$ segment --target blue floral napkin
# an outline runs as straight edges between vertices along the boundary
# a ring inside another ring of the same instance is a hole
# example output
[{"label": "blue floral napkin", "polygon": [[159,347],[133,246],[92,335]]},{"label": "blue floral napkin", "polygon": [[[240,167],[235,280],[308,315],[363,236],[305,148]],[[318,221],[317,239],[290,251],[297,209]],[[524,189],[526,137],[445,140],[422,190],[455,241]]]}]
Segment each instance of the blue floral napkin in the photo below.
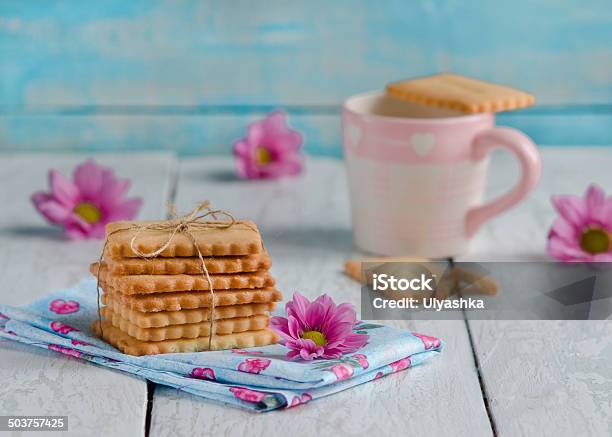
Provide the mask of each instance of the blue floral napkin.
[{"label": "blue floral napkin", "polygon": [[359,351],[334,360],[292,361],[286,358],[287,349],[280,345],[212,352],[165,354],[136,357],[124,354],[95,336],[89,327],[97,317],[95,280],[86,280],[73,288],[53,294],[23,307],[0,305],[0,337],[52,350],[101,365],[126,372],[209,399],[256,411],[268,411],[280,408],[289,408],[425,362],[440,352],[443,343],[436,338],[389,327],[362,322],[354,330],[369,334],[369,343]]}]

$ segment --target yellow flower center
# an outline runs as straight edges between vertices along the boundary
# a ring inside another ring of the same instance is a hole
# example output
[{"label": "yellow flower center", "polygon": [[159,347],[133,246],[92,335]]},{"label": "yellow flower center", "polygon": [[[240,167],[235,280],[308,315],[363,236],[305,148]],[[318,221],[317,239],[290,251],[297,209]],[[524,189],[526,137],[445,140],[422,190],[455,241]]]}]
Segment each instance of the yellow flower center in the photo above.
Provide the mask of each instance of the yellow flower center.
[{"label": "yellow flower center", "polygon": [[326,338],[324,334],[318,331],[305,331],[302,336],[302,338],[311,340],[318,346],[324,346],[327,342]]},{"label": "yellow flower center", "polygon": [[265,147],[261,146],[256,149],[255,158],[258,164],[263,165],[265,165],[271,162],[272,162],[272,157],[270,153]]},{"label": "yellow flower center", "polygon": [[583,250],[591,254],[604,253],[609,251],[611,247],[612,238],[610,234],[607,230],[594,226],[590,226],[584,230],[580,238],[580,245]]},{"label": "yellow flower center", "polygon": [[93,224],[99,222],[101,218],[101,212],[98,207],[93,204],[86,202],[82,202],[74,208],[74,212],[82,218],[86,223]]}]

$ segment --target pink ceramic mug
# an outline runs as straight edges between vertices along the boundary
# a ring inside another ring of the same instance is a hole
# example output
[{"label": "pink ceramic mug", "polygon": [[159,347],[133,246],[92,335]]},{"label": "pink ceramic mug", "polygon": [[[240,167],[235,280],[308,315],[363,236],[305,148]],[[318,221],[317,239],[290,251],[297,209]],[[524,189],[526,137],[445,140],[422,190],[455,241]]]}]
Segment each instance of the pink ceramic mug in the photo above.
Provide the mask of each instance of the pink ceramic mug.
[{"label": "pink ceramic mug", "polygon": [[[495,116],[490,113],[468,115],[402,102],[377,92],[350,97],[345,103],[343,109],[343,137],[345,156],[348,168],[355,244],[362,250],[381,255],[411,255],[437,258],[455,256],[466,252],[470,238],[484,222],[517,204],[536,184],[540,175],[540,159],[535,145],[531,139],[519,131],[505,127],[495,127]],[[495,200],[482,204],[488,163],[488,152],[495,148],[506,148],[518,158],[522,174],[519,183],[508,192]]]}]

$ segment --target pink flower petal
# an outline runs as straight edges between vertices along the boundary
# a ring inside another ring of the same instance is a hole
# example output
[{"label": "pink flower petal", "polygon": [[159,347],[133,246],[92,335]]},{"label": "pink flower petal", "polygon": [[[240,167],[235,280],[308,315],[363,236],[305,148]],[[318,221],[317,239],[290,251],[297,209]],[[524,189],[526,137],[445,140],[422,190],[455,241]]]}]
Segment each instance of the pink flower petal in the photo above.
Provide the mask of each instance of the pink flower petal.
[{"label": "pink flower petal", "polygon": [[36,192],[31,196],[31,200],[35,206],[40,203],[45,202],[50,200],[54,200],[54,197],[48,193],[40,191]]},{"label": "pink flower petal", "polygon": [[287,354],[287,358],[291,360],[302,357],[301,356],[301,350],[290,350]]},{"label": "pink flower petal", "polygon": [[602,225],[604,225],[609,232],[612,232],[612,196],[610,196],[605,202],[601,210],[601,219]]},{"label": "pink flower petal", "polygon": [[293,131],[287,131],[275,135],[275,136],[267,140],[263,138],[263,144],[266,144],[272,152],[278,156],[287,156],[294,155],[299,151],[303,141],[302,136],[300,133]]},{"label": "pink flower petal", "polygon": [[74,240],[87,239],[89,230],[84,228],[80,225],[72,222],[65,226],[64,232],[67,237]]},{"label": "pink flower petal", "polygon": [[304,167],[304,161],[303,156],[298,154],[293,156],[284,158],[283,174],[287,176],[294,176],[299,174],[303,171]]},{"label": "pink flower petal", "polygon": [[328,323],[323,329],[325,335],[330,346],[335,346],[343,341],[348,335],[352,334],[352,329],[355,324],[348,322],[338,322],[334,323]]},{"label": "pink flower petal", "polygon": [[108,211],[114,209],[115,206],[121,203],[126,192],[128,191],[131,184],[129,180],[122,180],[114,178],[114,172],[110,170],[104,170],[102,176],[102,185],[99,193],[98,200],[102,208]]},{"label": "pink flower petal", "polygon": [[330,322],[334,315],[336,310],[336,306],[331,297],[326,294],[323,294],[317,298],[314,302],[320,304],[323,309],[323,313],[324,313],[323,317],[321,321],[321,326],[323,326]]},{"label": "pink flower petal", "polygon": [[288,341],[285,345],[289,348],[300,352],[300,357],[306,360],[310,360],[322,356],[324,352],[324,348],[321,346],[317,346],[312,340],[306,339],[298,339],[296,340]]},{"label": "pink flower petal", "polygon": [[84,200],[91,200],[96,199],[101,189],[103,180],[103,172],[104,168],[96,164],[93,159],[89,159],[85,162],[77,166],[74,172],[74,177],[75,183],[79,190]]},{"label": "pink flower petal", "polygon": [[310,352],[306,349],[300,349],[300,357],[305,360],[312,360],[322,355],[322,353],[312,352]]},{"label": "pink flower petal", "polygon": [[265,134],[265,126],[264,121],[255,122],[248,126],[247,131],[247,142],[251,153],[258,147],[261,145],[264,145],[262,141]]},{"label": "pink flower petal", "polygon": [[602,189],[595,184],[591,184],[588,188],[585,197],[585,201],[588,213],[591,214],[595,213],[605,202],[605,195]]},{"label": "pink flower petal", "polygon": [[587,215],[586,207],[583,200],[575,196],[553,196],[552,200],[555,207],[560,214],[573,225],[579,228],[583,227],[585,223]]},{"label": "pink flower petal", "polygon": [[555,236],[565,241],[569,244],[576,245],[580,237],[580,231],[575,228],[571,223],[562,217],[558,217],[555,221],[549,232],[550,236]]},{"label": "pink flower petal", "polygon": [[259,173],[257,169],[253,164],[253,161],[249,158],[240,158],[236,160],[236,168],[238,175],[241,179],[255,179],[259,177]]},{"label": "pink flower petal", "polygon": [[303,326],[297,319],[292,316],[288,316],[287,321],[288,319],[288,330],[289,334],[292,338],[296,339],[300,338],[303,333]]},{"label": "pink flower petal", "polygon": [[285,176],[292,176],[298,174],[303,169],[302,161],[302,157],[298,155],[295,157],[286,157],[262,166],[257,166],[257,172],[261,178],[275,178]]},{"label": "pink flower petal", "polygon": [[283,338],[288,340],[294,338],[289,334],[288,321],[286,318],[278,316],[274,316],[270,318],[269,327],[279,334]]},{"label": "pink flower petal", "polygon": [[576,245],[573,245],[559,238],[552,236],[554,237],[549,238],[547,246],[547,251],[550,256],[561,261],[585,260],[591,257]]},{"label": "pink flower petal", "polygon": [[79,191],[75,185],[56,170],[51,170],[49,173],[49,180],[51,189],[51,193],[55,199],[69,209],[73,209],[76,205],[79,195]]},{"label": "pink flower petal", "polygon": [[71,209],[66,207],[65,205],[54,200],[40,200],[43,196],[38,196],[39,201],[33,200],[36,208],[50,223],[55,224],[63,224],[70,219],[73,213]]},{"label": "pink flower petal", "polygon": [[361,334],[353,333],[345,338],[339,348],[345,353],[351,352],[359,349],[365,346],[368,342],[369,336],[365,334]]},{"label": "pink flower petal", "polygon": [[103,239],[104,239],[106,234],[105,223],[103,222],[98,222],[100,223],[93,224],[87,234],[88,238]]},{"label": "pink flower petal", "polygon": [[350,323],[352,327],[356,321],[356,313],[354,305],[347,303],[343,303],[337,307],[335,313],[329,323]]},{"label": "pink flower petal", "polygon": [[340,348],[332,347],[334,348],[326,347],[323,354],[320,358],[329,359],[336,359],[340,358],[343,354],[342,350]]},{"label": "pink flower petal", "polygon": [[265,126],[268,131],[276,135],[289,131],[287,124],[287,114],[284,112],[279,110],[275,110],[268,115],[264,121]]},{"label": "pink flower petal", "polygon": [[241,139],[234,142],[233,149],[234,154],[238,156],[246,156],[253,151],[250,148],[249,143],[243,139]]},{"label": "pink flower petal", "polygon": [[115,206],[113,211],[109,213],[108,221],[127,220],[131,220],[136,217],[139,211],[142,206],[142,199],[138,198],[131,198]]},{"label": "pink flower petal", "polygon": [[326,314],[325,309],[321,304],[317,302],[313,302],[307,310],[306,317],[306,327],[307,327],[313,330],[317,330],[322,329],[323,325],[324,318]]},{"label": "pink flower petal", "polygon": [[292,316],[296,318],[302,326],[306,326],[306,314],[307,310],[310,305],[310,301],[305,297],[299,293],[295,291],[292,301],[289,301],[286,305],[286,311],[288,316]]}]

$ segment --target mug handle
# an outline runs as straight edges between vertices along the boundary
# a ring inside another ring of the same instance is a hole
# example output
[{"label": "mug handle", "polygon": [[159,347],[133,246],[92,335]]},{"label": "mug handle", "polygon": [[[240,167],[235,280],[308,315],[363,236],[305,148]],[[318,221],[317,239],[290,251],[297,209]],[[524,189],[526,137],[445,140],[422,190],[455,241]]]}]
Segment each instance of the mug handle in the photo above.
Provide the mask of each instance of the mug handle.
[{"label": "mug handle", "polygon": [[472,160],[479,160],[484,158],[492,149],[499,148],[507,149],[518,158],[521,168],[521,180],[511,190],[494,200],[483,205],[474,208],[468,211],[466,218],[466,230],[468,237],[473,236],[480,226],[493,217],[515,205],[524,198],[535,185],[539,179],[541,171],[540,157],[535,144],[527,135],[515,129],[507,127],[493,127],[477,134],[472,144]]}]

